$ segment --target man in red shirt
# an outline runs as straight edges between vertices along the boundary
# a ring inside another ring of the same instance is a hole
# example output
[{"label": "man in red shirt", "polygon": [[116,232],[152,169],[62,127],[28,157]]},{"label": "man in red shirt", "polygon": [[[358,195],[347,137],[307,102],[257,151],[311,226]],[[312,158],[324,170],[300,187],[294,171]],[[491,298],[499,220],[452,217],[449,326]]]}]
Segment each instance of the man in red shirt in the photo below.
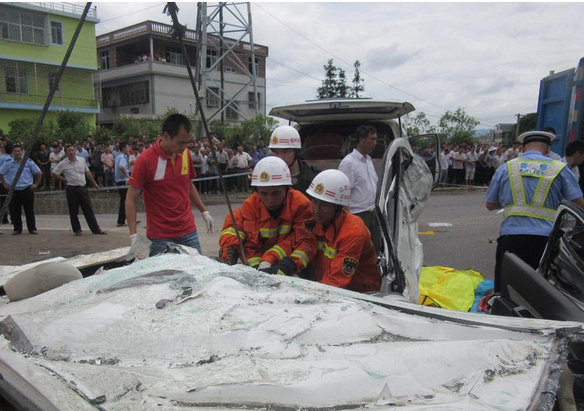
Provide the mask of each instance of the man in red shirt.
[{"label": "man in red shirt", "polygon": [[129,182],[129,187],[126,200],[126,214],[132,245],[136,240],[137,199],[143,192],[147,223],[147,236],[151,242],[150,256],[162,253],[166,250],[167,244],[171,243],[185,245],[196,249],[202,254],[191,208],[191,203],[200,211],[207,225],[208,233],[212,232],[213,220],[201,199],[197,190],[191,181],[196,175],[187,146],[191,140],[191,124],[188,118],[180,114],[172,114],[165,119],[162,128],[162,137],[152,146],[141,154],[135,162]]}]

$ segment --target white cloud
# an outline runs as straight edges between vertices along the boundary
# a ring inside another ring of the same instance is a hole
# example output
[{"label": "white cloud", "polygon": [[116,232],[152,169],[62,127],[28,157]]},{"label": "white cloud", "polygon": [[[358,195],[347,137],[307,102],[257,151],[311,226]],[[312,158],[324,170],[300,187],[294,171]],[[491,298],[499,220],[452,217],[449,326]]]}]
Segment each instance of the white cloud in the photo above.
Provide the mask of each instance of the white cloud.
[{"label": "white cloud", "polygon": [[[584,11],[580,4],[573,3],[252,3],[254,38],[257,43],[268,46],[272,60],[268,62],[267,77],[268,84],[267,97],[269,106],[313,99],[323,76],[323,66],[330,57],[352,77],[354,60],[361,60],[367,95],[384,99],[409,101],[435,121],[447,109],[464,107],[469,114],[485,121],[482,126],[493,127],[496,122],[513,122],[515,113],[536,112],[539,82],[551,70],[559,71],[575,66],[584,53],[574,34],[581,31]],[[169,23],[170,19],[162,14],[163,4],[155,8],[156,3],[98,3],[98,16],[104,22],[96,25],[99,34],[150,19]],[[195,28],[196,3],[179,3],[181,22]],[[409,95],[386,85],[381,82],[395,86]],[[293,71],[275,62],[298,70]]]}]

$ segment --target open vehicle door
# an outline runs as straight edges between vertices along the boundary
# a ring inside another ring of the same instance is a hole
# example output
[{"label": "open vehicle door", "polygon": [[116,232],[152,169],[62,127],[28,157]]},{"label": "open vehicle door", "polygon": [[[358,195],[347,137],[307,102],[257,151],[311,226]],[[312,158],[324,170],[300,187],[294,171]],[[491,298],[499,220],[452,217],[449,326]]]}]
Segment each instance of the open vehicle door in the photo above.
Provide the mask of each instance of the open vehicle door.
[{"label": "open vehicle door", "polygon": [[[383,277],[381,292],[394,292],[401,293],[411,302],[418,303],[419,297],[418,285],[423,259],[422,245],[418,237],[418,219],[429,197],[432,188],[438,180],[421,156],[415,153],[407,139],[399,138],[393,141],[386,151],[383,159],[377,191],[376,210],[384,239],[384,247],[379,256]],[[414,140],[417,148],[424,142],[424,150],[439,152],[437,136],[426,135]],[[434,164],[436,156],[429,155],[427,159]],[[434,140],[434,146],[429,145]]]},{"label": "open vehicle door", "polygon": [[440,152],[439,137],[435,134],[426,134],[412,137],[408,139],[413,152],[421,157],[425,162],[433,176],[433,183],[432,190],[439,184],[440,171],[441,173],[439,158]]},{"label": "open vehicle door", "polygon": [[514,255],[505,254],[501,275],[501,297],[493,306],[493,314],[568,321],[584,322],[584,211],[570,202],[565,201],[560,205],[554,226],[537,272]]}]

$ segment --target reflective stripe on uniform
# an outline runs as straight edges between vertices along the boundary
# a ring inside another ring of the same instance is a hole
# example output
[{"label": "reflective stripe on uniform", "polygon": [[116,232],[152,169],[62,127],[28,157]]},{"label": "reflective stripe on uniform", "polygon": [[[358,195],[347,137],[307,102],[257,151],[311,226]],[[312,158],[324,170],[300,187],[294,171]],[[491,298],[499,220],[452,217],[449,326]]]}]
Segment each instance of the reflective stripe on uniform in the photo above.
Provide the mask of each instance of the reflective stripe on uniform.
[{"label": "reflective stripe on uniform", "polygon": [[[513,204],[504,207],[504,217],[515,216],[521,216],[542,219],[551,221],[555,220],[556,210],[544,207],[550,190],[555,179],[567,164],[554,160],[550,161],[528,160],[519,158],[507,162],[507,166],[513,200]],[[531,202],[527,204],[523,182],[524,177],[538,178],[539,180],[534,192]]]},{"label": "reflective stripe on uniform", "polygon": [[263,238],[268,238],[275,237],[278,235],[283,235],[287,234],[291,232],[291,226],[289,225],[282,225],[276,228],[260,228],[260,236]]},{"label": "reflective stripe on uniform", "polygon": [[281,261],[286,255],[285,251],[279,246],[276,245],[269,249],[266,253],[273,252],[275,252],[278,256]]},{"label": "reflective stripe on uniform", "polygon": [[[233,227],[229,227],[220,232],[220,237],[221,237],[225,235],[229,235],[236,236],[236,231]],[[240,231],[238,231],[240,239],[244,240],[246,239],[246,235],[244,232]]]},{"label": "reflective stripe on uniform", "polygon": [[331,247],[323,241],[319,241],[318,244],[318,249],[323,252],[323,253],[327,258],[332,259],[336,256],[337,252],[337,250]]},{"label": "reflective stripe on uniform", "polygon": [[302,263],[304,267],[305,268],[306,268],[309,262],[309,260],[307,256],[303,251],[299,250],[296,250],[291,253],[291,257],[299,259]]},{"label": "reflective stripe on uniform", "polygon": [[248,264],[252,267],[254,267],[260,264],[261,262],[261,258],[259,257],[253,257],[248,259],[247,260]]},{"label": "reflective stripe on uniform", "polygon": [[189,156],[189,150],[187,149],[186,148],[183,152],[182,158],[181,171],[181,175],[187,175],[188,173],[188,164],[189,164],[188,160]]},{"label": "reflective stripe on uniform", "polygon": [[291,226],[289,225],[281,225],[279,228],[279,233],[280,235],[287,234],[291,232]]},{"label": "reflective stripe on uniform", "polygon": [[274,237],[278,235],[278,228],[260,228],[260,236],[263,238],[269,238]]}]

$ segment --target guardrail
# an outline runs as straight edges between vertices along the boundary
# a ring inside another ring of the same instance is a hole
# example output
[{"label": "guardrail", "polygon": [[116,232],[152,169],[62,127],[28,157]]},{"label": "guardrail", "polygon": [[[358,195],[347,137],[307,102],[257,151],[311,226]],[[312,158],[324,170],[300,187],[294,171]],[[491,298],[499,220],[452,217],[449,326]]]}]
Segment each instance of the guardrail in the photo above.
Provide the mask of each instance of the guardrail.
[{"label": "guardrail", "polygon": [[[62,12],[81,16],[85,7],[84,3],[80,4],[66,3],[42,2],[27,2],[26,4],[47,9],[56,12]],[[88,13],[88,17],[93,18],[97,18],[96,6],[93,6]]]}]

